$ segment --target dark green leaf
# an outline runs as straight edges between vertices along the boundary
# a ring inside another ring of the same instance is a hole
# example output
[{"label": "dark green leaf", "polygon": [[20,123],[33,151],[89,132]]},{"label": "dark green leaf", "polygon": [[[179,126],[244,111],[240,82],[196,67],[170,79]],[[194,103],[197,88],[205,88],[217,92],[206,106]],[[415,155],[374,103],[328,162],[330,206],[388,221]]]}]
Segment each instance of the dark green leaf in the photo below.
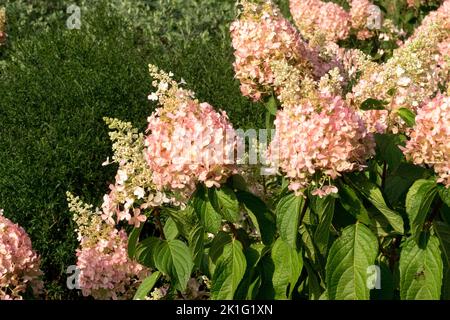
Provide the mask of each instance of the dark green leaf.
[{"label": "dark green leaf", "polygon": [[219,231],[222,222],[222,218],[218,212],[214,208],[210,202],[206,191],[203,187],[199,187],[196,193],[194,194],[193,203],[194,208],[201,222],[205,228],[205,231],[215,234]]},{"label": "dark green leaf", "polygon": [[370,298],[369,291],[367,284],[368,274],[367,270],[371,266],[375,264],[375,260],[378,254],[378,241],[375,235],[366,227],[360,223],[356,223],[358,224],[349,226],[343,230],[342,234],[333,244],[330,250],[326,266],[326,277],[327,293],[330,300],[367,300]]},{"label": "dark green leaf", "polygon": [[237,199],[236,195],[233,190],[225,185],[222,185],[220,189],[212,188],[208,190],[208,196],[213,207],[224,219],[230,222],[238,222],[240,217],[239,208],[239,203]]},{"label": "dark green leaf", "polygon": [[412,110],[405,108],[399,108],[397,111],[397,113],[405,122],[408,126],[409,127],[413,127],[415,124],[415,119],[416,115]]},{"label": "dark green leaf", "polygon": [[129,259],[133,259],[135,258],[136,248],[139,242],[139,238],[144,224],[142,222],[139,228],[133,228],[128,238],[128,256],[131,258]]},{"label": "dark green leaf", "polygon": [[164,234],[167,239],[170,240],[177,238],[179,233],[176,224],[172,218],[168,218],[166,221],[163,230],[164,228]]},{"label": "dark green leaf", "polygon": [[385,106],[387,105],[387,102],[384,101],[371,98],[369,98],[362,103],[360,107],[361,110],[385,110]]},{"label": "dark green leaf", "polygon": [[371,223],[369,215],[362,201],[351,187],[343,183],[339,184],[339,196],[340,202],[342,206],[345,210],[351,214],[359,221],[368,225]]},{"label": "dark green leaf", "polygon": [[160,243],[155,249],[155,264],[157,269],[170,276],[175,288],[181,291],[185,290],[186,286],[191,274],[194,263],[192,257],[191,252],[186,244],[179,240],[168,240]]},{"label": "dark green leaf", "polygon": [[311,197],[311,207],[317,215],[319,219],[319,223],[314,234],[314,241],[320,253],[324,256],[326,255],[328,248],[330,234],[330,230],[331,224],[333,218],[335,207],[335,198],[330,196],[321,198],[317,197]]},{"label": "dark green leaf", "polygon": [[261,239],[265,245],[269,245],[273,242],[275,235],[276,231],[275,218],[266,205],[262,200],[250,193],[246,192],[238,192],[237,195],[239,201],[243,203],[253,223],[261,235]]},{"label": "dark green leaf", "polygon": [[189,240],[188,238],[189,246],[194,262],[195,266],[200,267],[203,257],[204,251],[203,253],[204,245],[204,230],[203,226],[200,226],[200,225],[193,229],[189,235]]},{"label": "dark green leaf", "polygon": [[282,299],[291,298],[294,287],[300,276],[303,266],[303,261],[301,253],[292,248],[290,245],[280,238],[275,241],[272,251],[272,258],[274,265],[274,271],[272,281],[275,292],[275,299]]},{"label": "dark green leaf", "polygon": [[388,164],[390,172],[395,171],[404,160],[405,158],[403,153],[398,146],[404,146],[406,139],[403,135],[385,134],[375,134],[376,148],[376,153],[379,160],[384,161]]},{"label": "dark green leaf", "polygon": [[400,214],[394,211],[388,207],[383,197],[381,190],[376,185],[371,182],[364,175],[360,174],[358,175],[351,175],[351,179],[350,181],[354,188],[355,188],[378,210],[382,213],[389,222],[395,231],[403,235],[404,229],[404,225],[403,220]]}]

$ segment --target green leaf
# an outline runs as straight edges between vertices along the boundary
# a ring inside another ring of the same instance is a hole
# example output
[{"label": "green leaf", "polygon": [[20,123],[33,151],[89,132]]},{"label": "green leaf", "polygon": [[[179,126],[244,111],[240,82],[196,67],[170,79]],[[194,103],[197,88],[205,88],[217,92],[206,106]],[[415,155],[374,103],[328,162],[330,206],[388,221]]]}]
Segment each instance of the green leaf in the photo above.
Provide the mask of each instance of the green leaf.
[{"label": "green leaf", "polygon": [[361,174],[359,175],[351,175],[351,179],[350,182],[354,188],[356,188],[376,209],[380,211],[389,222],[395,231],[401,234],[405,233],[404,232],[404,225],[403,220],[400,214],[394,211],[388,207],[383,197],[381,190],[374,184],[367,179],[368,178]]},{"label": "green leaf", "polygon": [[142,222],[139,228],[133,228],[128,238],[128,255],[130,259],[134,259],[135,257],[136,249],[139,242],[139,238],[144,224]]},{"label": "green leaf", "polygon": [[242,244],[237,240],[233,239],[231,243],[227,244],[224,248],[222,256],[218,259],[216,267],[212,278],[211,299],[216,300],[230,300],[234,298],[234,294],[245,273],[246,267],[246,259],[243,250]]},{"label": "green leaf", "polygon": [[272,254],[271,254],[275,269],[274,270],[272,281],[275,292],[275,300],[282,299],[291,298],[293,290],[300,276],[303,266],[302,254],[291,247],[290,245],[280,238],[278,238],[275,242],[272,249]]},{"label": "green leaf", "polygon": [[176,224],[172,218],[168,218],[166,221],[163,230],[164,228],[164,234],[167,239],[172,240],[178,237],[179,232]]},{"label": "green leaf", "polygon": [[296,249],[297,245],[297,237],[299,230],[299,220],[301,211],[305,205],[305,201],[303,197],[290,193],[281,199],[278,204],[276,208],[276,219],[277,225],[281,238],[289,244],[292,248]]},{"label": "green leaf", "polygon": [[264,253],[264,245],[260,244],[253,244],[252,247],[247,248],[244,253],[245,254],[247,267],[242,281],[241,281],[235,294],[235,299],[240,300],[248,299],[251,300],[255,299],[261,279],[260,275],[256,267],[261,257]]},{"label": "green leaf", "polygon": [[199,187],[197,191],[193,197],[193,205],[196,212],[201,222],[205,228],[206,232],[209,232],[215,234],[219,231],[222,222],[222,218],[218,212],[214,209],[209,199],[206,191],[204,187]]},{"label": "green leaf", "polygon": [[331,196],[323,197],[324,198],[314,197],[311,198],[311,206],[312,210],[316,213],[319,218],[319,223],[314,234],[313,238],[316,245],[320,253],[325,256],[327,252],[330,234],[330,230],[331,224],[333,218],[335,207],[335,198]]},{"label": "green leaf", "polygon": [[189,248],[191,251],[195,266],[200,267],[202,262],[203,257],[204,241],[204,230],[203,226],[200,226],[200,225],[193,229],[189,235],[188,244],[189,242]]},{"label": "green leaf", "polygon": [[402,247],[399,266],[400,274],[400,296],[402,300],[438,300],[441,294],[441,290],[443,273],[443,264],[439,247],[439,241],[435,236],[431,236],[427,239],[421,237],[420,246],[412,237],[405,241]]},{"label": "green leaf", "polygon": [[431,205],[437,193],[437,186],[435,182],[431,180],[427,180],[421,179],[422,180],[417,180],[409,190],[406,199],[406,210],[410,222],[411,232],[414,237],[418,239],[423,228],[426,219],[429,213]]},{"label": "green leaf", "polygon": [[272,95],[265,104],[265,106],[267,110],[271,115],[275,116],[277,113],[278,109],[277,102],[276,98]]},{"label": "green leaf", "polygon": [[212,188],[208,190],[208,196],[214,209],[226,220],[230,222],[238,222],[240,217],[239,208],[239,203],[237,199],[236,195],[233,190],[223,184],[220,189]]},{"label": "green leaf", "polygon": [[394,287],[395,287],[393,275],[389,268],[386,264],[382,262],[378,265],[380,274],[374,274],[375,277],[379,277],[380,284],[380,288],[375,288],[371,290],[370,294],[371,300],[394,300]]},{"label": "green leaf", "polygon": [[412,127],[415,125],[415,121],[416,115],[412,110],[405,108],[401,108],[397,110],[397,114],[403,119],[408,126],[408,127]]},{"label": "green leaf", "polygon": [[135,255],[135,259],[141,264],[149,268],[154,268],[155,266],[154,255],[155,249],[159,246],[162,241],[161,239],[154,237],[149,237],[139,243],[136,248]]},{"label": "green leaf", "polygon": [[340,202],[342,206],[345,210],[351,214],[359,221],[368,225],[372,222],[367,211],[362,201],[351,187],[343,183],[339,183],[339,196]]},{"label": "green leaf", "polygon": [[275,218],[266,205],[262,200],[250,193],[246,192],[238,192],[237,195],[239,201],[243,203],[253,223],[257,229],[261,236],[262,241],[265,245],[269,245],[273,242],[275,235],[276,231]]},{"label": "green leaf", "polygon": [[368,271],[369,266],[374,265],[378,252],[378,241],[375,235],[366,227],[360,223],[349,226],[343,230],[342,234],[333,244],[330,250],[326,266],[326,279],[327,293],[330,300],[367,300],[370,298],[369,289],[367,285]]},{"label": "green leaf", "polygon": [[159,271],[155,271],[141,283],[136,292],[134,296],[133,300],[144,300],[148,295],[155,285],[159,278],[160,278],[161,274]]},{"label": "green leaf", "polygon": [[385,106],[387,105],[387,102],[384,101],[371,98],[369,98],[362,103],[360,107],[361,110],[385,110]]},{"label": "green leaf", "polygon": [[211,244],[209,255],[211,258],[213,263],[215,264],[222,254],[224,248],[227,244],[232,242],[232,238],[229,234],[222,231],[220,231],[214,238]]},{"label": "green leaf", "polygon": [[443,262],[443,268],[444,272],[443,281],[442,294],[441,299],[450,300],[450,227],[447,223],[436,221],[433,224],[436,235],[438,237],[442,254]]},{"label": "green leaf", "polygon": [[181,291],[185,290],[188,280],[189,280],[194,263],[192,257],[191,252],[186,244],[179,240],[168,240],[160,243],[155,250],[155,264],[157,269],[170,276],[175,288]]},{"label": "green leaf", "polygon": [[405,136],[401,135],[389,134],[375,134],[376,148],[376,154],[378,159],[382,161],[386,161],[389,167],[389,171],[392,172],[396,170],[399,166],[405,159],[403,152],[400,150],[399,146],[404,146],[406,140]]},{"label": "green leaf", "polygon": [[440,197],[443,202],[449,207],[450,207],[450,187],[448,188],[445,187],[441,185],[439,185],[438,188]]},{"label": "green leaf", "polygon": [[198,225],[200,221],[196,212],[193,207],[192,203],[189,203],[184,210],[165,207],[162,209],[161,213],[169,216],[175,223],[179,232],[183,237],[187,238],[189,234],[192,230],[194,228]]}]

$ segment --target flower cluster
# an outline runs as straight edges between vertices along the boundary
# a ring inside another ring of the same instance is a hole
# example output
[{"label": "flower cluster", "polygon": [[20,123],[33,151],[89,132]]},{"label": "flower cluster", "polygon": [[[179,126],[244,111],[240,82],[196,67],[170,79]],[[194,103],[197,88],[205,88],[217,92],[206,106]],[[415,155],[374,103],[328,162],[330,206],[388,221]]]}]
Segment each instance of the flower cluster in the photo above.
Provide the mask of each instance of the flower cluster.
[{"label": "flower cluster", "polygon": [[433,168],[439,177],[438,182],[444,184],[447,188],[450,187],[450,97],[440,94],[425,104],[419,109],[416,119],[416,124],[410,135],[410,139],[407,143],[406,147],[402,149],[407,159],[418,165],[428,165]]},{"label": "flower cluster", "polygon": [[40,259],[36,253],[32,248],[31,240],[23,228],[18,225],[13,223],[3,215],[2,209],[0,212],[0,300],[21,300],[28,289],[32,289],[34,295],[38,295],[43,287],[43,283],[40,279],[42,273],[40,270]]},{"label": "flower cluster", "polygon": [[309,40],[323,36],[329,41],[334,42],[348,37],[350,30],[350,14],[337,4],[330,2],[326,2],[319,0],[290,0],[290,8],[293,18],[303,37]]},{"label": "flower cluster", "polygon": [[368,134],[361,118],[356,112],[347,106],[341,97],[321,94],[316,101],[306,100],[300,105],[289,106],[278,112],[275,122],[276,134],[270,146],[270,157],[274,165],[280,168],[291,182],[289,188],[300,195],[303,189],[312,184],[314,187],[313,194],[321,196],[337,192],[337,188],[333,186],[331,180],[336,179],[342,173],[362,169],[366,160],[374,154],[374,141],[372,135]]},{"label": "flower cluster", "polygon": [[235,171],[234,160],[235,151],[239,141],[231,124],[225,112],[217,113],[209,103],[201,103],[195,99],[193,93],[180,87],[178,83],[172,79],[172,74],[168,74],[154,66],[150,65],[150,73],[154,79],[153,85],[157,88],[157,92],[150,94],[149,99],[158,100],[161,106],[148,118],[148,134],[145,140],[147,162],[152,174],[152,181],[158,190],[168,190],[188,197],[195,189],[197,183],[202,182],[208,187],[218,187]]},{"label": "flower cluster", "polygon": [[[140,211],[150,208],[159,206],[166,203],[178,206],[180,203],[172,196],[157,190],[152,181],[152,173],[147,164],[144,152],[145,148],[144,142],[145,138],[143,134],[138,132],[130,123],[121,121],[116,119],[104,118],[105,121],[111,130],[109,134],[113,144],[112,148],[114,153],[111,163],[116,163],[119,167],[115,179],[115,183],[109,186],[110,192],[103,197],[102,214],[103,219],[112,225],[124,220],[138,228],[141,223],[146,221],[146,217]],[[110,164],[109,158],[103,165]]]},{"label": "flower cluster", "polygon": [[6,42],[7,35],[6,32],[6,12],[5,8],[0,8],[0,46]]},{"label": "flower cluster", "polygon": [[309,63],[305,58],[306,50],[305,45],[296,29],[282,16],[278,8],[269,0],[261,1],[263,3],[257,3],[246,0],[242,0],[241,4],[243,9],[239,19],[232,23],[230,28],[235,58],[234,66],[236,78],[240,80],[242,94],[251,98],[256,101],[266,94],[271,94],[274,83],[274,77],[272,67],[273,61],[285,61],[297,69],[304,74],[309,74]]},{"label": "flower cluster", "polygon": [[79,271],[78,284],[81,289],[84,296],[91,296],[97,299],[105,300],[108,299],[128,299],[132,297],[140,281],[148,274],[148,270],[141,265],[129,259],[127,250],[128,244],[128,238],[125,230],[118,230],[113,226],[104,222],[101,216],[101,212],[97,209],[93,212],[93,207],[82,202],[79,198],[67,193],[69,208],[74,214],[74,220],[77,225],[78,240],[80,241],[80,248],[76,250],[77,260],[77,267]]}]

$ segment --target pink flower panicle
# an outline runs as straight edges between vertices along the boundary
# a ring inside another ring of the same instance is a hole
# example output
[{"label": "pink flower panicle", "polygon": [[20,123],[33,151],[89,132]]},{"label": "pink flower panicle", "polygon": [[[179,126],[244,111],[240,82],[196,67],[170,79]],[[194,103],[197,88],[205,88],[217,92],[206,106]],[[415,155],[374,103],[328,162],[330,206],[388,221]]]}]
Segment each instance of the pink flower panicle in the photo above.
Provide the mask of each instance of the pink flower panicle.
[{"label": "pink flower panicle", "polygon": [[70,211],[74,213],[74,220],[77,225],[77,232],[80,245],[76,252],[77,258],[77,267],[79,271],[78,283],[84,296],[91,296],[96,299],[104,300],[113,299],[128,299],[132,298],[140,282],[148,273],[148,269],[139,264],[128,257],[128,238],[125,230],[118,230],[112,225],[104,221],[101,217],[102,213],[99,209],[93,210],[93,206],[84,203],[78,198],[67,192],[68,203]]},{"label": "pink flower panicle", "polygon": [[364,168],[365,161],[374,154],[375,145],[372,135],[368,133],[360,116],[352,109],[347,106],[341,96],[321,95],[319,99],[311,103],[311,100],[305,100],[301,105],[289,106],[278,112],[275,121],[276,133],[269,150],[270,158],[274,165],[280,169],[290,181],[289,188],[299,194],[310,185],[314,187],[313,194],[321,196],[337,192],[337,188],[332,185],[332,181],[338,177],[344,172],[348,172]]},{"label": "pink flower panicle", "polygon": [[439,93],[435,98],[425,103],[418,111],[416,118],[416,124],[410,135],[410,139],[407,143],[405,148],[402,149],[407,159],[418,165],[427,165],[434,168],[434,170],[438,176],[438,183],[443,183],[448,189],[450,186],[450,97]]},{"label": "pink flower panicle", "polygon": [[274,76],[271,63],[278,61],[285,61],[305,74],[309,74],[309,62],[305,59],[306,45],[295,28],[284,18],[277,7],[269,0],[261,1],[257,3],[246,0],[241,0],[242,12],[239,19],[233,22],[230,29],[235,58],[234,66],[236,78],[241,82],[241,93],[257,102],[262,97],[271,93],[273,89],[278,90],[274,85]]},{"label": "pink flower panicle", "polygon": [[29,237],[23,228],[3,216],[3,211],[0,209],[0,300],[21,300],[30,287],[36,297],[42,290],[44,284],[41,280],[42,273],[40,269],[40,259],[36,252],[32,249],[32,244]]},{"label": "pink flower panicle", "polygon": [[159,90],[154,94],[161,106],[148,119],[148,134],[145,140],[147,162],[152,174],[152,180],[157,190],[168,190],[181,193],[187,198],[194,191],[198,182],[202,182],[208,187],[219,187],[229,176],[235,172],[234,155],[237,144],[236,134],[225,112],[216,112],[212,106],[207,103],[201,103],[193,98],[193,94],[180,87],[175,81],[171,80],[171,75],[158,70],[155,66],[150,66],[150,72],[155,80],[154,85]]}]

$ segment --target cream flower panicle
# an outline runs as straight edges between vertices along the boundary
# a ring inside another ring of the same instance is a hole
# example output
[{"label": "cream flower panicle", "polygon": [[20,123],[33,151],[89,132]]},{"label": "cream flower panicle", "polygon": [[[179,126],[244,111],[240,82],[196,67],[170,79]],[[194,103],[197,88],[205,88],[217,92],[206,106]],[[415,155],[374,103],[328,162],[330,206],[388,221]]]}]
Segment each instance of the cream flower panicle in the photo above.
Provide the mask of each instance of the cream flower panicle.
[{"label": "cream flower panicle", "polygon": [[67,192],[68,203],[70,211],[74,213],[74,221],[76,221],[78,238],[80,245],[76,252],[77,258],[77,267],[80,271],[78,281],[78,283],[84,296],[91,296],[97,299],[103,300],[114,299],[128,299],[132,298],[141,281],[149,274],[149,270],[136,262],[129,259],[127,250],[128,246],[128,237],[125,231],[116,229],[113,225],[109,224],[101,217],[102,213],[99,209],[93,210],[93,206],[84,203],[78,198]]},{"label": "cream flower panicle", "polygon": [[275,122],[276,133],[269,149],[270,158],[274,166],[278,167],[290,181],[289,188],[299,194],[303,193],[303,189],[313,185],[313,194],[321,196],[337,192],[337,188],[332,185],[332,181],[344,173],[364,168],[366,160],[374,154],[375,143],[372,135],[368,133],[362,120],[356,111],[347,106],[342,97],[322,94],[315,100],[303,100],[302,104],[287,106],[282,110],[278,111]]},{"label": "cream flower panicle", "polygon": [[232,23],[230,28],[235,59],[234,65],[235,77],[240,81],[242,94],[257,101],[266,95],[271,94],[273,90],[277,91],[279,87],[274,85],[274,77],[272,63],[278,61],[284,61],[304,74],[310,73],[310,63],[305,59],[306,53],[306,45],[295,28],[285,19],[272,1],[268,0],[255,1],[243,0],[240,2],[242,9],[239,19]]},{"label": "cream flower panicle", "polygon": [[43,284],[41,277],[43,273],[40,269],[40,259],[36,252],[32,249],[32,244],[30,238],[23,228],[4,217],[0,209],[0,300],[22,300],[25,293],[31,288],[33,293],[36,297],[42,290]]}]

